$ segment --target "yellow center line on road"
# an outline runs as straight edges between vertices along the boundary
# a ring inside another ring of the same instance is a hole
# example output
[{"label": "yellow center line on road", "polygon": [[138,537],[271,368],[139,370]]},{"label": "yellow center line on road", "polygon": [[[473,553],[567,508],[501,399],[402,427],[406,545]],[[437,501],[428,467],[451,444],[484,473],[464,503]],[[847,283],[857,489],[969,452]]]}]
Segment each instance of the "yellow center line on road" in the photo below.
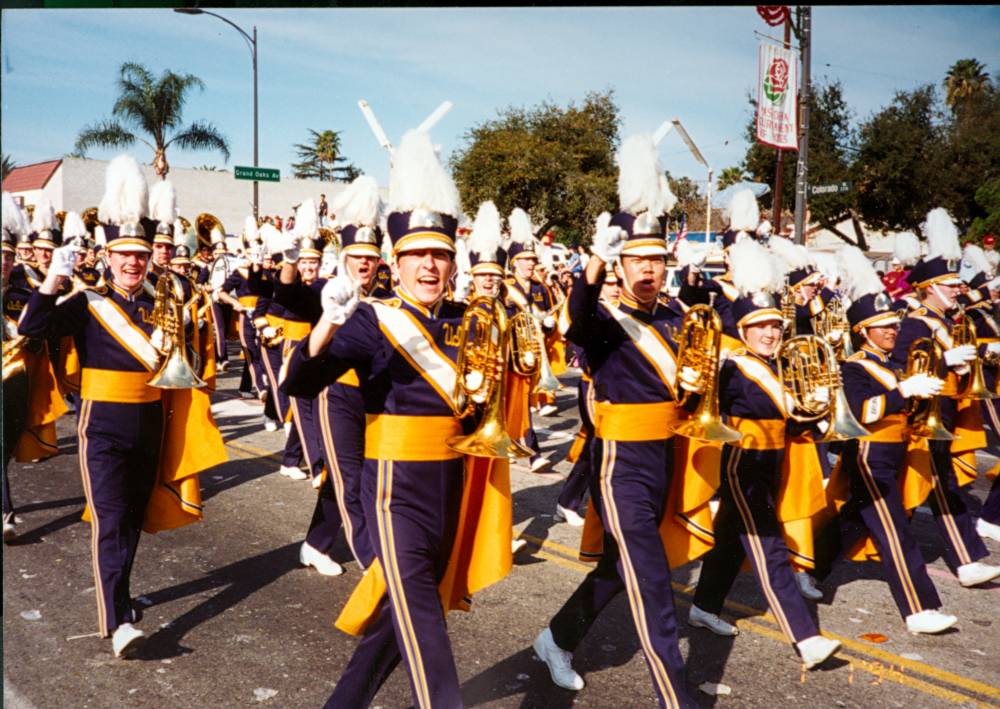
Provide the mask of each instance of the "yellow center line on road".
[{"label": "yellow center line on road", "polygon": [[[832,632],[824,631],[823,635],[840,641],[848,654],[859,659],[858,667],[882,680],[887,680],[902,684],[951,702],[985,708],[999,706],[905,674],[911,672],[964,689],[975,694],[994,699],[1000,699],[1000,690],[992,686],[918,661],[912,660],[878,648],[867,646],[852,639]],[[587,573],[593,569],[593,565],[576,560],[577,551],[564,545],[527,534],[521,534],[517,537],[527,541],[537,548],[539,556],[566,568]],[[725,606],[731,611],[753,615],[754,618],[738,618],[735,623],[738,627],[783,643],[787,642],[783,634],[769,626],[778,626],[771,613],[727,599]],[[671,582],[676,592],[690,595],[694,588],[677,582]],[[686,606],[690,605],[690,599],[682,597],[677,599]]]},{"label": "yellow center line on road", "polygon": [[[918,661],[912,660],[878,648],[868,646],[852,639],[824,630],[823,635],[840,641],[847,652],[841,653],[852,658],[852,665],[881,681],[891,681],[953,703],[974,706],[978,709],[989,709],[1000,705],[987,702],[917,678],[908,673],[913,673],[966,690],[974,694],[1000,701],[1000,689],[992,686]],[[774,628],[777,624],[771,613],[727,599],[725,606],[729,611],[754,616],[737,618],[735,623],[739,628],[782,643],[787,642],[783,634]],[[515,535],[536,547],[538,556],[564,568],[577,572],[588,573],[594,566],[577,560],[577,550],[555,542],[526,534]],[[226,446],[236,452],[241,459],[260,457],[280,461],[280,454],[262,449],[247,443],[226,442]],[[679,593],[689,595],[693,593],[693,586],[673,582],[672,586]],[[690,599],[682,596],[677,600],[686,607],[690,605]]]}]

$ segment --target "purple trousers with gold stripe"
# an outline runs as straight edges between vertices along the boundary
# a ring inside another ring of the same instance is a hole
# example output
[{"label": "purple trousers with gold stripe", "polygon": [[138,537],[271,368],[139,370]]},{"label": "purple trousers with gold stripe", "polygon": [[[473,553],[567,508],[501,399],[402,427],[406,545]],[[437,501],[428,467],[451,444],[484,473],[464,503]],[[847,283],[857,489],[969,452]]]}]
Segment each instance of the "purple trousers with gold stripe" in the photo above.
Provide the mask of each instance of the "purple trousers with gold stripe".
[{"label": "purple trousers with gold stripe", "polygon": [[789,554],[776,513],[777,486],[783,454],[781,450],[746,450],[726,445],[723,449],[719,508],[714,520],[715,546],[705,555],[693,603],[706,612],[719,614],[744,560],[748,559],[770,608],[786,638],[793,644],[818,634],[818,629],[800,592],[789,561]]},{"label": "purple trousers with gold stripe", "polygon": [[375,557],[361,500],[361,483],[364,460],[364,436],[365,416],[360,393],[356,387],[336,383],[331,385],[316,398],[315,418],[322,441],[327,470],[327,477],[320,489],[306,541],[315,548],[325,553],[332,547],[342,525],[353,556],[362,568],[367,568]]},{"label": "purple trousers with gold stripe", "polygon": [[142,404],[100,402],[83,399],[78,412],[79,453],[84,491],[91,514],[92,550],[100,635],[108,638],[118,626],[132,620],[130,576],[140,536],[146,508],[155,483],[163,432],[162,404],[158,401]]},{"label": "purple trousers with gold stripe", "polygon": [[564,650],[574,651],[600,613],[619,592],[626,590],[633,619],[660,704],[667,709],[698,707],[687,691],[685,666],[679,649],[677,623],[669,565],[659,532],[659,526],[669,490],[672,467],[672,441],[618,442],[594,438],[592,444],[591,494],[605,529],[604,550],[598,566],[592,570],[549,623],[556,644]]},{"label": "purple trousers with gold stripe", "polygon": [[843,548],[849,548],[867,531],[878,550],[883,573],[902,617],[922,611],[941,607],[940,598],[927,572],[923,557],[904,508],[897,478],[902,469],[907,447],[907,443],[883,443],[863,441],[849,441],[845,447],[843,462],[850,467],[850,498],[840,512]]},{"label": "purple trousers with gold stripe", "polygon": [[453,709],[462,706],[458,676],[437,588],[447,566],[458,522],[463,484],[463,460],[407,462],[390,462],[365,459],[362,485],[364,509],[375,553],[384,569],[388,594],[378,616],[368,628],[326,704],[327,709],[368,707],[378,690],[401,659],[407,666],[415,708]]},{"label": "purple trousers with gold stripe", "polygon": [[251,317],[245,313],[239,313],[239,331],[241,346],[244,353],[244,367],[249,371],[252,382],[258,393],[266,391],[266,386],[263,365],[261,361],[261,348],[257,342],[257,332],[253,325]]},{"label": "purple trousers with gold stripe", "polygon": [[931,510],[943,541],[943,558],[953,572],[960,566],[982,559],[989,553],[975,529],[975,518],[968,508],[958,484],[949,441],[929,441],[934,479],[934,485],[928,498],[927,502]]}]

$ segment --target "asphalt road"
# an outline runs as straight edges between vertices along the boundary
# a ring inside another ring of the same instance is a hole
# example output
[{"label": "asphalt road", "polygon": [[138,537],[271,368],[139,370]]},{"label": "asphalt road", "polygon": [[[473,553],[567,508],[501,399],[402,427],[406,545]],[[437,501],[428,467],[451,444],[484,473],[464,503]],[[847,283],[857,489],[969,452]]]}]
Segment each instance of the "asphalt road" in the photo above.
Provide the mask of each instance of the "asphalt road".
[{"label": "asphalt road", "polygon": [[[230,462],[201,475],[207,514],[204,522],[171,532],[143,536],[133,574],[133,590],[145,607],[141,626],[150,637],[136,661],[115,660],[108,641],[97,638],[89,527],[79,519],[83,504],[72,415],[59,422],[62,455],[38,465],[13,465],[12,494],[19,511],[19,541],[4,548],[4,697],[6,706],[21,709],[108,708],[321,707],[352,652],[356,641],[332,628],[332,622],[360,574],[352,561],[343,577],[327,578],[298,566],[298,550],[311,515],[315,494],[307,484],[277,475],[283,434],[263,431],[260,405],[235,398],[238,372],[221,377],[215,413],[229,448]],[[725,613],[743,632],[732,640],[681,624],[681,651],[687,659],[690,687],[705,708],[1000,706],[1000,585],[963,590],[941,561],[941,544],[930,516],[918,510],[914,524],[946,611],[959,615],[958,628],[937,637],[908,635],[875,565],[843,563],[824,585],[825,597],[814,607],[824,633],[842,640],[845,649],[819,671],[805,673],[771,617],[752,577],[741,574]],[[537,709],[656,707],[656,701],[623,595],[611,604],[577,652],[574,664],[588,684],[579,694],[555,688],[530,644],[590,568],[575,559],[580,530],[553,521],[554,503],[569,464],[561,462],[551,474],[532,474],[519,465],[512,472],[516,530],[529,544],[507,579],[477,596],[472,613],[453,613],[448,620],[465,702],[470,707]],[[567,376],[558,399],[559,414],[536,421],[544,449],[561,461],[577,428],[574,377]],[[397,669],[374,701],[382,709],[412,706],[405,670]],[[685,618],[700,565],[696,562],[675,572],[674,587],[681,618]],[[707,682],[730,691],[718,696],[696,689]],[[333,556],[344,563],[351,555],[342,541]],[[972,493],[981,500],[988,488],[981,479]],[[1000,563],[1000,546],[990,542],[993,563]]]}]

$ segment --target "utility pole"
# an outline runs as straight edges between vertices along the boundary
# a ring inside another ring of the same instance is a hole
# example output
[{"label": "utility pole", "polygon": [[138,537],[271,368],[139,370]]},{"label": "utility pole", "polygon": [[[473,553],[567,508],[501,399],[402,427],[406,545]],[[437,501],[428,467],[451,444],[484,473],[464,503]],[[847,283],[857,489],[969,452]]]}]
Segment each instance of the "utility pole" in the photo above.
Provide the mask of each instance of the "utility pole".
[{"label": "utility pole", "polygon": [[[772,217],[773,233],[777,234],[781,233],[781,223],[783,187],[783,159],[784,149],[777,148],[775,185],[773,199]],[[790,48],[791,16],[791,12],[789,11],[784,23],[784,47],[786,50]]]},{"label": "utility pole", "polygon": [[810,78],[811,32],[811,6],[800,6],[798,10],[800,25],[799,35],[802,58],[802,73],[800,97],[800,127],[799,148],[796,175],[795,212],[795,244],[805,244],[805,229],[806,195],[808,172],[809,124]]}]

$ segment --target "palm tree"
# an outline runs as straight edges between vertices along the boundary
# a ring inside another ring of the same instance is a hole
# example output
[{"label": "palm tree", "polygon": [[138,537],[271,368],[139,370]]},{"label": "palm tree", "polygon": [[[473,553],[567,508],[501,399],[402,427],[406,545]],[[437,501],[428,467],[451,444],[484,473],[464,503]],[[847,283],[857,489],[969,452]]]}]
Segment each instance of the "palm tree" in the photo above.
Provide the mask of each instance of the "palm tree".
[{"label": "palm tree", "polygon": [[2,164],[0,164],[0,173],[1,171],[0,180],[5,179],[6,177],[17,165],[13,158],[10,155],[2,154]]},{"label": "palm tree", "polygon": [[[189,150],[218,150],[227,162],[230,156],[228,141],[212,124],[204,121],[196,121],[187,126],[181,126],[183,108],[189,91],[195,88],[204,89],[202,80],[191,74],[178,75],[166,69],[159,78],[154,77],[145,66],[130,61],[121,65],[118,83],[120,94],[112,110],[113,119],[105,120],[84,128],[80,133],[75,144],[76,152],[82,154],[90,147],[129,147],[139,140],[154,151],[153,167],[162,179],[170,172],[165,152],[170,145]],[[139,131],[147,135],[149,140],[140,136]]]},{"label": "palm tree", "polygon": [[721,190],[731,185],[741,182],[744,178],[742,170],[736,166],[732,166],[723,169],[720,173],[717,179],[717,190]]},{"label": "palm tree", "polygon": [[346,162],[347,158],[341,155],[341,145],[340,132],[327,129],[321,132],[310,129],[310,142],[293,145],[301,161],[292,165],[293,174],[298,179],[317,179],[321,181],[350,181],[361,173],[353,164],[337,165],[337,163]]},{"label": "palm tree", "polygon": [[985,65],[975,59],[963,59],[955,62],[949,70],[944,81],[944,85],[946,89],[946,103],[954,110],[961,101],[969,98],[983,90],[989,80],[989,76],[985,71]]}]

